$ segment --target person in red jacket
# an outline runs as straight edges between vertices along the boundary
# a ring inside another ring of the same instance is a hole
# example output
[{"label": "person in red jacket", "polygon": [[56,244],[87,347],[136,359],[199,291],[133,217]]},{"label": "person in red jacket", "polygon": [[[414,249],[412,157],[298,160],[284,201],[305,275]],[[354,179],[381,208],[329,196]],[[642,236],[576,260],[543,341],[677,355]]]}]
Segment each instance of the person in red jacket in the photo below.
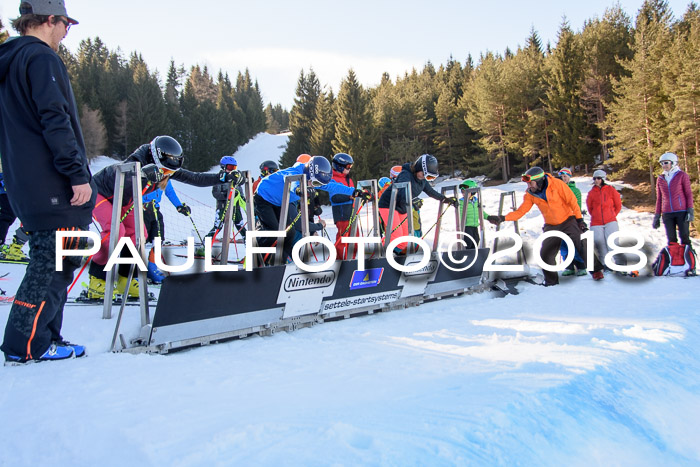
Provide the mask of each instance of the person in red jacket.
[{"label": "person in red jacket", "polygon": [[[596,170],[593,174],[594,185],[587,196],[586,202],[589,213],[591,217],[591,229],[594,233],[594,242],[595,248],[600,259],[604,261],[605,255],[611,250],[608,246],[608,239],[611,234],[619,230],[618,223],[616,217],[619,213],[621,209],[621,199],[620,195],[614,187],[605,183],[607,174],[602,170]],[[615,264],[619,264],[617,259]]]},{"label": "person in red jacket", "polygon": [[678,168],[678,158],[676,154],[667,152],[660,157],[659,161],[663,170],[662,174],[658,177],[656,185],[656,204],[655,215],[652,225],[656,230],[659,226],[663,214],[663,221],[669,243],[677,243],[679,235],[682,244],[691,245],[689,237],[689,225],[694,219],[694,207],[689,175]]},{"label": "person in red jacket", "polygon": [[[342,243],[341,238],[350,234],[348,227],[353,208],[353,200],[349,197],[336,196],[336,199],[332,198],[331,201],[334,223],[337,229],[335,244],[338,259],[346,259],[347,248],[348,244]],[[350,171],[354,162],[353,158],[349,154],[343,153],[338,153],[333,156],[332,163],[332,180],[349,187],[354,188],[355,184],[350,175]]]},{"label": "person in red jacket", "polygon": [[[488,221],[495,225],[505,221],[516,221],[529,212],[533,205],[537,205],[544,218],[544,232],[556,230],[568,235],[573,242],[576,251],[580,252],[585,263],[587,256],[587,243],[581,241],[581,234],[587,230],[576,197],[569,187],[562,181],[545,172],[541,167],[532,167],[521,177],[528,185],[523,202],[516,211],[510,213],[505,216],[489,215]],[[554,265],[560,248],[561,238],[551,237],[543,241],[540,253],[542,260],[549,265]],[[559,284],[559,277],[557,271],[544,271],[545,281],[543,286],[550,286]],[[603,280],[603,266],[594,255],[594,262],[592,275],[594,280]]]}]

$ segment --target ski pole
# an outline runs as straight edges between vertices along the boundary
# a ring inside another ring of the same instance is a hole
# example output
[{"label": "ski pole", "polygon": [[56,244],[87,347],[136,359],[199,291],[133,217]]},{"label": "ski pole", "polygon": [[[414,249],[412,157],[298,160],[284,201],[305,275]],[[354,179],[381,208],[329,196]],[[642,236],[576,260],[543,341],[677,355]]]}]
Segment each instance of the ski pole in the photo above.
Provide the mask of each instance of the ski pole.
[{"label": "ski pole", "polygon": [[438,222],[444,215],[447,211],[449,209],[450,205],[448,204],[445,210],[439,215],[437,220],[428,230],[421,238],[424,239],[432,229],[436,226]]},{"label": "ski pole", "polygon": [[199,238],[202,245],[204,245],[204,241],[203,241],[201,236],[195,223],[191,216],[191,215],[186,216],[189,218]]}]

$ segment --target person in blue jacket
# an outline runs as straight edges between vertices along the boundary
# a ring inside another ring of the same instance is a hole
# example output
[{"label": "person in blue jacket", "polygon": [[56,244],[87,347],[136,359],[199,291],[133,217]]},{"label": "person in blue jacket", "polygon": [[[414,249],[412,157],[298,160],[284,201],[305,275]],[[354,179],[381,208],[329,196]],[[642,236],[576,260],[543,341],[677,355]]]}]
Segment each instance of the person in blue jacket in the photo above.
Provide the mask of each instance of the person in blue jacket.
[{"label": "person in blue jacket", "polygon": [[[68,16],[63,1],[25,0],[20,3],[20,16],[12,21],[12,27],[21,34],[0,44],[0,147],[5,185],[10,205],[30,235],[32,255],[10,310],[1,347],[8,364],[21,364],[32,361],[66,359],[85,355],[85,346],[69,344],[61,335],[63,310],[67,297],[67,289],[80,262],[80,257],[68,256],[63,259],[63,271],[56,271],[56,231],[88,230],[95,201],[96,191],[89,168],[77,107],[66,66],[57,53],[62,40],[76,21]],[[74,239],[63,244],[67,248],[78,248],[81,242]]]},{"label": "person in blue jacket", "polygon": [[[301,190],[306,189],[310,191],[316,189],[328,192],[331,198],[335,196],[353,197],[362,196],[368,199],[371,195],[370,193],[360,190],[332,181],[332,171],[330,162],[323,156],[314,156],[306,163],[297,163],[291,167],[274,173],[264,178],[258,186],[254,199],[254,207],[258,218],[259,230],[278,230],[282,204],[285,176],[306,174],[308,187],[301,187],[296,183],[290,187],[289,200],[289,210],[286,223],[288,227],[283,248],[283,257],[286,261],[291,255],[291,251],[295,234],[295,229],[290,227],[300,219],[296,205],[300,198]],[[258,240],[259,246],[272,246],[277,239],[272,238],[262,238]]]},{"label": "person in blue jacket", "polygon": [[169,180],[164,190],[158,187],[155,191],[146,194],[142,197],[144,209],[144,223],[147,230],[147,243],[152,243],[156,237],[164,238],[164,222],[162,213],[160,211],[160,203],[164,193],[179,213],[188,217],[191,213],[191,208],[186,204],[181,202]]}]

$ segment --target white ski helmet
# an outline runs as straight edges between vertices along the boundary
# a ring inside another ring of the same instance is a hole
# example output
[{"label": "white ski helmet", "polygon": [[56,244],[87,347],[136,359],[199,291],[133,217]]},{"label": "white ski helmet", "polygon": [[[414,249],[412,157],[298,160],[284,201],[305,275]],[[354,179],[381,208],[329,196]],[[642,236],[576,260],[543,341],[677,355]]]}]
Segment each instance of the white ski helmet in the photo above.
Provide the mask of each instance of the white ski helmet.
[{"label": "white ski helmet", "polygon": [[672,167],[676,166],[678,162],[678,157],[675,153],[669,152],[665,152],[667,153],[662,154],[659,159],[659,163],[663,163],[665,161],[670,161]]},{"label": "white ski helmet", "polygon": [[606,180],[607,175],[605,171],[600,169],[595,171],[594,172],[592,176],[594,178],[601,178],[604,180]]}]

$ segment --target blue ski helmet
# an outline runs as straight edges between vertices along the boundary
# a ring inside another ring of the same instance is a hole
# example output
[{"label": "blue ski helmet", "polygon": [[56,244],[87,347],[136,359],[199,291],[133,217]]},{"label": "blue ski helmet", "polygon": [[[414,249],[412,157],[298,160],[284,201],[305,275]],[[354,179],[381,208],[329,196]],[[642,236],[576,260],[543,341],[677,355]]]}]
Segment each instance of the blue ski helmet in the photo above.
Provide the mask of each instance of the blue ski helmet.
[{"label": "blue ski helmet", "polygon": [[316,187],[328,184],[332,178],[332,171],[330,162],[324,156],[313,156],[310,161],[306,165],[304,171],[314,187]]},{"label": "blue ski helmet", "polygon": [[[230,156],[223,156],[220,160],[220,165],[222,169],[227,170],[236,170],[238,165],[236,159],[232,156],[228,155]],[[228,166],[234,166],[232,167],[226,167]]]},{"label": "blue ski helmet", "polygon": [[338,153],[333,156],[332,163],[333,169],[337,171],[342,173],[345,168],[350,169],[354,162],[352,157],[348,154],[344,153]]},{"label": "blue ski helmet", "polygon": [[378,185],[380,189],[384,187],[388,182],[389,184],[391,180],[387,177],[383,177],[378,180]]}]

